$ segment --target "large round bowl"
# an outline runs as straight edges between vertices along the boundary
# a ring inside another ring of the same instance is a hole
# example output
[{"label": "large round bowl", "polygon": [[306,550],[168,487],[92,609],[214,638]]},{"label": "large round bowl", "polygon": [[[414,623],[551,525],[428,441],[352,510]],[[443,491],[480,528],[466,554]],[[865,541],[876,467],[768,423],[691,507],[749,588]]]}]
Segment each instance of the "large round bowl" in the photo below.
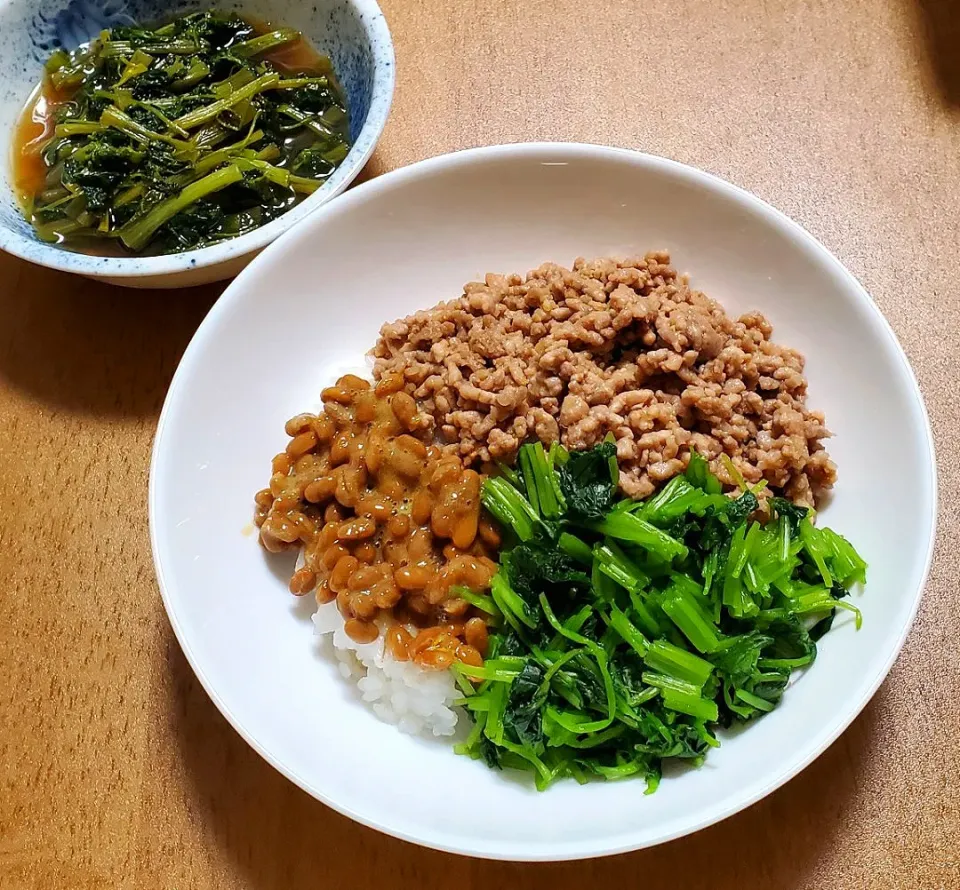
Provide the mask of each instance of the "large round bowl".
[{"label": "large round bowl", "polygon": [[11,144],[0,145],[0,248],[33,263],[130,287],[183,287],[225,279],[235,275],[267,244],[342,191],[358,175],[374,150],[389,115],[395,80],[393,48],[390,33],[376,0],[221,0],[0,0],[0,134],[8,141],[25,102],[39,80],[47,57],[57,48],[73,49],[112,26],[137,22],[150,23],[208,8],[232,11],[260,20],[298,28],[313,46],[330,57],[349,101],[351,148],[346,158],[323,186],[281,217],[247,234],[218,245],[168,256],[146,257],[93,257],[39,241],[16,205],[11,179]]},{"label": "large round bowl", "polygon": [[[556,860],[612,854],[662,842],[705,827],[761,799],[803,769],[849,725],[886,676],[912,623],[928,570],[935,525],[935,470],[929,425],[914,376],[888,324],[858,282],[802,228],[751,195],[695,169],[641,154],[581,145],[517,145],[468,151],[423,162],[364,184],[315,214],[262,253],[227,290],[198,330],[173,381],[158,429],[150,485],[150,518],[157,573],[170,620],[190,663],[213,700],[241,735],[276,768],[318,799],[365,824],[420,844],[477,856],[523,860]],[[252,494],[267,483],[271,458],[286,442],[285,419],[319,404],[319,390],[341,372],[361,365],[383,322],[459,295],[463,284],[490,271],[525,271],[549,260],[569,264],[576,256],[630,255],[656,248],[669,248],[677,267],[733,314],[759,308],[773,321],[775,339],[807,354],[810,406],[826,411],[840,480],[821,520],[850,538],[869,562],[869,584],[854,600],[865,616],[859,633],[845,615],[824,639],[817,663],[794,681],[777,710],[724,741],[701,769],[668,773],[655,795],[645,796],[640,781],[579,785],[566,779],[540,794],[524,779],[455,755],[447,744],[406,736],[374,717],[317,648],[306,603],[285,591],[292,564],[264,554],[251,532]]]}]

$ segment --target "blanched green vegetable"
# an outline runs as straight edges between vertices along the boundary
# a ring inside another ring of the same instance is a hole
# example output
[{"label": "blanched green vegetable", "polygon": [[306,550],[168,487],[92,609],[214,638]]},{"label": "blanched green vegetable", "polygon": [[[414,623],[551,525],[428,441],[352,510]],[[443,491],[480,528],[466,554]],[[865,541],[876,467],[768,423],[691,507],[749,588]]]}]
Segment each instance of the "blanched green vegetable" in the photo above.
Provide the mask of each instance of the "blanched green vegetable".
[{"label": "blanched green vegetable", "polygon": [[42,150],[48,176],[25,209],[41,238],[91,250],[173,253],[218,243],[268,223],[321,185],[347,155],[349,126],[346,108],[327,59],[315,56],[307,70],[286,71],[263,55],[301,40],[298,31],[282,28],[257,36],[251,24],[232,14],[205,12],[185,16],[159,28],[125,27],[103,32],[96,40],[70,54],[58,50],[46,65],[44,93],[55,109],[53,134]]},{"label": "blanched green vegetable", "polygon": [[866,565],[847,540],[829,529],[817,529],[808,510],[776,497],[769,500],[771,516],[763,523],[751,519],[760,506],[754,491],[727,498],[703,459],[694,455],[684,476],[676,477],[653,497],[637,502],[618,497],[614,445],[608,442],[590,451],[571,454],[533,444],[521,447],[517,474],[485,481],[482,500],[516,541],[505,548],[488,599],[476,601],[501,620],[483,667],[455,667],[464,696],[460,702],[474,720],[472,734],[457,750],[495,766],[532,770],[538,789],[563,776],[617,778],[641,774],[652,792],[659,781],[664,759],[677,758],[700,764],[709,749],[718,745],[716,728],[758,717],[777,706],[793,670],[809,665],[816,657],[816,640],[828,630],[837,608],[852,610],[859,628],[860,612],[843,600],[853,584],[865,582]]}]

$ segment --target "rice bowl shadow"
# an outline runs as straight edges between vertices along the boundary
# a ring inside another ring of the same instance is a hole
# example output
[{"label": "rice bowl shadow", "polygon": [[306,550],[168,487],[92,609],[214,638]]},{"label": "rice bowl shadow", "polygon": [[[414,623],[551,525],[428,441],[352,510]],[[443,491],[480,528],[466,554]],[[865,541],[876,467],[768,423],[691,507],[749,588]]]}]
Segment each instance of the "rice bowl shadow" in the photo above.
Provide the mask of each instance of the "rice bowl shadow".
[{"label": "rice bowl shadow", "polygon": [[134,301],[127,289],[71,277],[64,273],[32,266],[0,251],[0,328],[9,339],[9,347],[0,351],[0,376],[13,388],[51,410],[62,410],[75,415],[108,418],[156,419],[172,375],[188,342],[223,288],[215,285],[184,291],[157,291],[141,294]]}]

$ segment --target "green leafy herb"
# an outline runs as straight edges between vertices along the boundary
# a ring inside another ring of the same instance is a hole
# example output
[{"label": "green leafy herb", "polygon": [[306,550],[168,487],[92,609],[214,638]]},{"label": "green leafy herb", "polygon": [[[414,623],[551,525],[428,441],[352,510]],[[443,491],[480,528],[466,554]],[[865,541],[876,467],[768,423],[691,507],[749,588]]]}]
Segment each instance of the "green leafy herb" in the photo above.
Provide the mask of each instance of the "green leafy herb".
[{"label": "green leafy herb", "polygon": [[810,511],[779,498],[771,498],[769,521],[754,521],[760,502],[751,489],[727,498],[704,460],[693,454],[686,473],[643,502],[618,498],[613,442],[588,451],[569,453],[523,445],[516,473],[484,482],[483,502],[516,536],[504,552],[488,598],[478,598],[474,605],[503,616],[482,669],[458,665],[460,676],[474,678],[462,702],[474,721],[473,733],[457,750],[495,767],[528,770],[541,790],[560,777],[617,779],[644,776],[649,793],[658,787],[664,759],[681,759],[697,765],[718,742],[716,728],[759,717],[778,705],[792,672],[814,662],[818,639],[829,630],[838,609],[857,610],[844,600],[853,584],[865,581],[866,565],[849,542],[831,530],[813,526]]},{"label": "green leafy herb", "polygon": [[572,518],[583,520],[601,520],[611,508],[616,495],[618,477],[615,443],[605,442],[593,449],[570,453],[569,458],[558,470],[560,488],[566,503],[566,512]]}]

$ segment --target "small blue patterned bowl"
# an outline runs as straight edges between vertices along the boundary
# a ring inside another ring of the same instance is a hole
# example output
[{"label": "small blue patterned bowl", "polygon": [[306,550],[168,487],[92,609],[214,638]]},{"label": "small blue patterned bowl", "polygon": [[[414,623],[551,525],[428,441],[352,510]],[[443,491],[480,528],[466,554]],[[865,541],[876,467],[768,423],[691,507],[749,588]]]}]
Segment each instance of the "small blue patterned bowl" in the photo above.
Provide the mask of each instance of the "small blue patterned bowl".
[{"label": "small blue patterned bowl", "polygon": [[352,149],[331,178],[321,188],[286,214],[261,228],[223,244],[171,256],[111,258],[82,255],[39,241],[16,205],[11,180],[10,146],[0,150],[6,162],[0,164],[0,248],[33,263],[133,287],[183,287],[233,277],[268,243],[343,190],[356,177],[372,153],[390,112],[395,80],[393,44],[383,14],[375,0],[161,0],[0,0],[0,132],[9,140],[21,110],[41,75],[43,63],[55,48],[72,49],[113,25],[156,21],[207,8],[217,8],[300,29],[314,47],[329,55],[347,96],[351,118]]}]

